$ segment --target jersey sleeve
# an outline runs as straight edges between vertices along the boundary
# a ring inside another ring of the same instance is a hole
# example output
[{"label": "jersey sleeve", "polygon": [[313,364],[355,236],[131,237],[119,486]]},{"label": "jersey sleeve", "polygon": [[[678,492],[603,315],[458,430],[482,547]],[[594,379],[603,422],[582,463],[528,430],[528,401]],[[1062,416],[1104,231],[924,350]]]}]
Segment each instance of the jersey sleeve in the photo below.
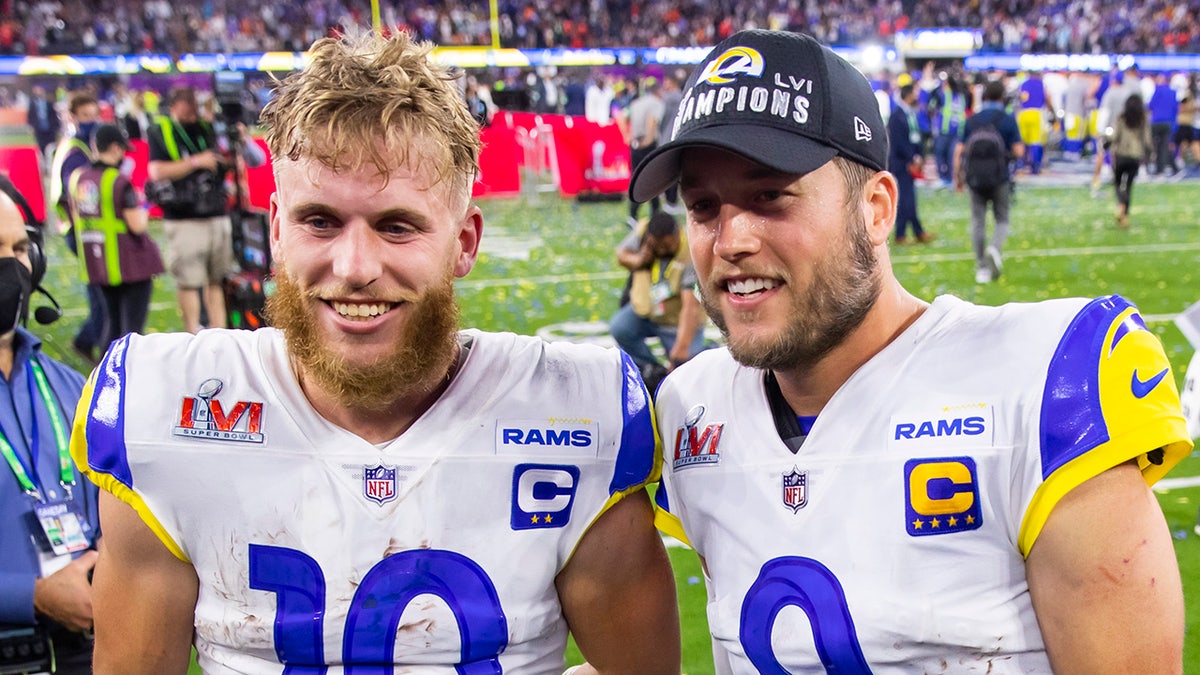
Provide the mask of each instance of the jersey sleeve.
[{"label": "jersey sleeve", "polygon": [[1023,519],[1019,537],[1020,551],[1027,556],[1054,506],[1075,486],[1125,461],[1136,460],[1148,484],[1154,484],[1189,453],[1192,447],[1171,368],[1158,338],[1147,327],[1136,307],[1118,295],[1093,300],[1075,316],[1057,345],[1048,367],[1040,409],[1039,444],[1041,479]]},{"label": "jersey sleeve", "polygon": [[113,343],[84,386],[75,415],[70,444],[72,457],[80,471],[99,487],[131,506],[168,549],[182,561],[190,561],[181,546],[151,510],[135,483],[128,450],[126,431],[127,405],[130,395],[127,361],[134,336],[128,335]]},{"label": "jersey sleeve", "polygon": [[661,464],[657,451],[657,437],[649,394],[631,357],[619,349],[621,370],[622,431],[612,479],[609,487],[610,501],[616,503],[614,498],[641,489],[660,478]]},{"label": "jersey sleeve", "polygon": [[[694,548],[685,531],[678,505],[672,503],[670,488],[671,478],[664,469],[663,475],[654,493],[655,526],[659,531],[680,541],[689,547]],[[659,438],[657,457],[660,465],[665,466],[665,456],[668,451],[667,442],[671,442],[669,436],[666,443],[661,440],[662,428],[671,429],[666,413],[677,404],[673,378],[668,378],[658,389],[655,416],[655,431]]]}]

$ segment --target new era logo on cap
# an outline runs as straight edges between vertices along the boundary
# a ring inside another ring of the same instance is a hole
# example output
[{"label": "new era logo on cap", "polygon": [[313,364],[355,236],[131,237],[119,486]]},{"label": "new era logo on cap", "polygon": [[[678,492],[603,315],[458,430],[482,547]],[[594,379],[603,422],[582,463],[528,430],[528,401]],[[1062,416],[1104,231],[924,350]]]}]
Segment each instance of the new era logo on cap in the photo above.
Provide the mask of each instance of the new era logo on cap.
[{"label": "new era logo on cap", "polygon": [[869,125],[859,117],[855,115],[854,120],[855,139],[859,141],[871,141],[873,136],[872,131]]},{"label": "new era logo on cap", "polygon": [[656,149],[634,170],[629,195],[636,201],[647,201],[678,180],[682,151],[691,146],[710,146],[725,149],[782,172],[801,175],[818,168],[836,156],[843,156],[877,170],[886,169],[887,141],[877,101],[867,80],[849,63],[807,35],[776,31],[751,30],[738,33],[714,47],[689,79],[673,124],[672,140]]}]

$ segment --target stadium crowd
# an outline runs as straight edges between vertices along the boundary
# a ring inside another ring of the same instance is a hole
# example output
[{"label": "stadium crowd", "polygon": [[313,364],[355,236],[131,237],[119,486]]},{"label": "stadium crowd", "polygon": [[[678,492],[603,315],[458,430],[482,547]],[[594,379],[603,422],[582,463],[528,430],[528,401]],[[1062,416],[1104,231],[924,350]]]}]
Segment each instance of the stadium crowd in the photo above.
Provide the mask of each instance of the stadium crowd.
[{"label": "stadium crowd", "polygon": [[[665,46],[709,46],[746,27],[807,32],[826,44],[890,42],[897,31],[918,27],[982,28],[984,50],[1014,52],[1195,52],[1200,50],[1200,3],[1196,0],[1129,3],[1118,0],[936,0],[918,3],[913,0],[749,0],[653,0],[644,3],[631,0],[499,0],[498,33],[502,48]],[[214,53],[303,50],[320,36],[372,22],[370,0],[306,0],[284,3],[267,0],[207,0],[177,4],[164,0],[42,0],[35,2],[0,1],[0,54],[141,53]],[[489,3],[482,0],[383,0],[380,4],[382,25],[403,29],[441,45],[491,45]]]}]

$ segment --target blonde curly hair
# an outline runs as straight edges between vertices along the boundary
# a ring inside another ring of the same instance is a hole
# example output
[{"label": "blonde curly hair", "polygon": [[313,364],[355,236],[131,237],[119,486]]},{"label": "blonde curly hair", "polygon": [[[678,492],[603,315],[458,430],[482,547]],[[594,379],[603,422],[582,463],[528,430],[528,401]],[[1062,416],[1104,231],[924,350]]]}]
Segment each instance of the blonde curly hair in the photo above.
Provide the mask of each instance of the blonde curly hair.
[{"label": "blonde curly hair", "polygon": [[454,82],[459,76],[434,63],[429,55],[433,45],[416,41],[402,31],[387,37],[368,32],[343,38],[324,38],[311,45],[305,67],[280,82],[270,103],[264,108],[261,119],[268,129],[266,138],[272,157],[296,161],[308,157],[334,170],[355,170],[372,164],[385,179],[395,166],[430,166],[438,183],[449,180],[453,190],[469,190],[477,172],[480,149],[479,130]]}]

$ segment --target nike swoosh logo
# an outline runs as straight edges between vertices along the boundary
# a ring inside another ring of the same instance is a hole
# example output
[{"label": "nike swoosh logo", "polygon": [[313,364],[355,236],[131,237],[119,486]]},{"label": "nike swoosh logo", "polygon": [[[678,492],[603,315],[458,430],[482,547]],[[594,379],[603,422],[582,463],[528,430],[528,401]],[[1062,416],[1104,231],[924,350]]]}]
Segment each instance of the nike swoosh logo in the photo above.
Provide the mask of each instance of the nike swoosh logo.
[{"label": "nike swoosh logo", "polygon": [[1134,397],[1140,399],[1145,397],[1161,382],[1168,372],[1169,369],[1164,369],[1149,379],[1144,381],[1140,380],[1136,368],[1132,376],[1131,387]]}]

